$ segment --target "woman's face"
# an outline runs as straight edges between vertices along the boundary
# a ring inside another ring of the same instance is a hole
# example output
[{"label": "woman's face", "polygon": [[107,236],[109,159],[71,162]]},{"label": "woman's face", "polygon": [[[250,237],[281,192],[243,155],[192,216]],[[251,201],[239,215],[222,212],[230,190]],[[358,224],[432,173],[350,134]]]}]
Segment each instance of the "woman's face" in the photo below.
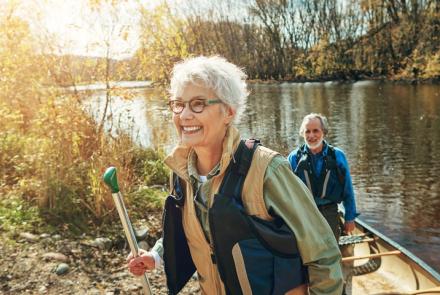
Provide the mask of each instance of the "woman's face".
[{"label": "woman's face", "polygon": [[[231,108],[221,103],[206,105],[201,113],[196,113],[191,110],[188,103],[186,103],[183,111],[179,114],[173,113],[173,120],[182,144],[196,148],[201,148],[216,149],[221,148],[228,124],[233,120],[234,112]],[[199,99],[214,100],[218,99],[213,90],[193,84],[188,84],[180,95],[174,99],[184,102],[188,102],[193,99]]]}]

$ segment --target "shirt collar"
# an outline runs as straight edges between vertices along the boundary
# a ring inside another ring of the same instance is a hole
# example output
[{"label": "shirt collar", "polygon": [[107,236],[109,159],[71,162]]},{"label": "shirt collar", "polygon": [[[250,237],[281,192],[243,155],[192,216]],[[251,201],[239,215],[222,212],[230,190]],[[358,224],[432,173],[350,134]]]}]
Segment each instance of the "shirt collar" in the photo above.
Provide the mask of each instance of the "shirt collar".
[{"label": "shirt collar", "polygon": [[[188,168],[188,173],[192,181],[196,181],[198,182],[200,181],[198,172],[196,166],[197,168],[197,156],[193,149],[191,150],[188,157],[188,165],[187,170]],[[220,172],[220,162],[215,165],[213,169],[208,173],[207,178],[209,180]]]}]

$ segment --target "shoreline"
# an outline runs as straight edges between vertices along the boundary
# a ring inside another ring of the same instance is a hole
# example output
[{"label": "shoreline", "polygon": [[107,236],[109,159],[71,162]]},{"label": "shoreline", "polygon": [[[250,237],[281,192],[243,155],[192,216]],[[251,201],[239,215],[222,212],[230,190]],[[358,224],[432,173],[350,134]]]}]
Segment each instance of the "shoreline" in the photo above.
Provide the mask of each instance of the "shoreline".
[{"label": "shoreline", "polygon": [[440,86],[440,77],[436,78],[423,79],[419,79],[403,78],[396,79],[384,77],[365,77],[357,79],[343,78],[337,79],[329,78],[291,79],[276,80],[274,79],[265,80],[259,79],[251,79],[247,80],[248,83],[253,84],[259,84],[257,83],[266,84],[270,84],[293,83],[323,83],[327,82],[344,83],[348,84],[353,83],[364,81],[373,81],[386,83],[403,84],[413,85],[422,84],[430,84],[434,85],[439,84]]}]

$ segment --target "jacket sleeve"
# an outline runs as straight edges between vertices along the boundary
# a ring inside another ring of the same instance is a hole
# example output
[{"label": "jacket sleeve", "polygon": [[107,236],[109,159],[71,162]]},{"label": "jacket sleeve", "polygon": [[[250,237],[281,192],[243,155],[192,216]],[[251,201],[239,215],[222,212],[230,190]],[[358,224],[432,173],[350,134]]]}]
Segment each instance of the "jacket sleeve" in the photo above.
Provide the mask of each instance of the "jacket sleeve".
[{"label": "jacket sleeve", "polygon": [[298,151],[298,148],[294,150],[288,155],[287,159],[290,165],[292,171],[295,171],[297,164],[298,164],[296,159],[296,155]]},{"label": "jacket sleeve", "polygon": [[300,179],[296,177],[291,170],[289,163],[282,156],[277,156],[272,160],[265,173],[264,186],[264,198],[268,211],[274,213],[283,219],[295,234],[298,242],[298,246],[304,264],[308,266],[310,294],[342,294],[343,278],[340,262],[341,256],[336,240],[329,226],[318,210],[307,188]]},{"label": "jacket sleeve", "polygon": [[152,249],[152,251],[154,251],[159,255],[162,260],[163,258],[163,240],[164,239],[160,238],[155,242],[155,244]]},{"label": "jacket sleeve", "polygon": [[352,221],[359,215],[356,211],[355,197],[353,188],[351,176],[349,167],[348,162],[342,150],[336,148],[336,157],[337,165],[340,167],[344,174],[344,184],[343,199],[343,203],[345,211],[345,221]]}]

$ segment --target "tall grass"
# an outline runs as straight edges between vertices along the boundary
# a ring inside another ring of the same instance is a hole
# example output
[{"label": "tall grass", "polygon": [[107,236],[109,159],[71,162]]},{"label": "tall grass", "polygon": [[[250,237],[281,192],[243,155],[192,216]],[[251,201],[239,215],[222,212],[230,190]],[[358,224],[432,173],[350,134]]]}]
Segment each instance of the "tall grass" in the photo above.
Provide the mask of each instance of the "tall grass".
[{"label": "tall grass", "polygon": [[[110,192],[102,185],[101,175],[109,165],[116,166],[119,170],[118,177],[121,188],[126,194],[128,206],[132,202],[139,202],[139,210],[159,207],[164,194],[159,190],[152,191],[148,186],[154,184],[167,184],[168,172],[161,162],[162,156],[161,151],[143,150],[136,146],[127,135],[121,134],[115,138],[108,137],[90,116],[83,110],[81,102],[84,98],[78,93],[67,93],[59,88],[56,79],[51,74],[57,66],[51,58],[35,54],[32,47],[33,41],[26,24],[14,17],[2,18],[0,14],[0,195],[0,211],[2,222],[18,226],[20,217],[27,219],[36,226],[41,226],[41,222],[63,228],[67,228],[76,233],[80,233],[111,220],[116,216]],[[27,213],[38,216],[29,219]]]},{"label": "tall grass", "polygon": [[102,184],[101,177],[105,169],[110,165],[118,167],[118,176],[121,189],[127,193],[129,203],[132,198],[139,201],[141,196],[154,195],[152,204],[142,203],[149,208],[160,206],[155,193],[138,189],[150,185],[166,185],[169,171],[163,166],[161,153],[153,150],[144,150],[136,146],[127,135],[122,134],[115,138],[110,138],[98,130],[96,124],[81,108],[75,100],[68,96],[58,97],[52,99],[47,99],[40,105],[35,107],[35,112],[26,129],[21,128],[23,118],[18,111],[14,111],[4,104],[0,105],[0,167],[3,172],[0,177],[0,187],[3,195],[13,196],[38,206],[44,220],[52,224],[65,224],[75,231],[80,232],[86,230],[89,225],[98,225],[113,218],[114,206],[110,193]]}]

